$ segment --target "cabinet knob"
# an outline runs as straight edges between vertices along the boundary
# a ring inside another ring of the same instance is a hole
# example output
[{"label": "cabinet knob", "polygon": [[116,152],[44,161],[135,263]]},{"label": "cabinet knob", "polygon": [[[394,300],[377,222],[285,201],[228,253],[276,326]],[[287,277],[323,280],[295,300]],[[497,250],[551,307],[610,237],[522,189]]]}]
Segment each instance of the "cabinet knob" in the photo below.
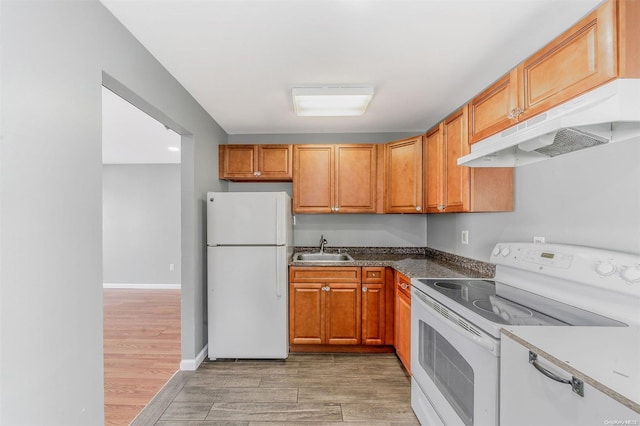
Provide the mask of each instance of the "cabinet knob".
[{"label": "cabinet knob", "polygon": [[367,292],[367,290],[368,292],[367,287],[362,287],[362,292]]},{"label": "cabinet knob", "polygon": [[416,206],[416,211],[421,211],[422,210],[421,206]]},{"label": "cabinet knob", "polygon": [[403,289],[407,289],[409,286],[408,284],[404,283],[400,283],[400,287]]},{"label": "cabinet knob", "polygon": [[254,176],[258,177],[261,176],[261,172],[259,171],[255,171],[254,174]]}]

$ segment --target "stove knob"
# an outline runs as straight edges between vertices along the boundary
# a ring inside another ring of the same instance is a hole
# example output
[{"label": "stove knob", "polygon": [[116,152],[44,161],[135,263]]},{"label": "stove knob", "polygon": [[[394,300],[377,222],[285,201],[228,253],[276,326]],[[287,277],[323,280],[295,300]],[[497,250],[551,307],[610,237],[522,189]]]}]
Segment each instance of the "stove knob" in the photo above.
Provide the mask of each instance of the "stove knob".
[{"label": "stove knob", "polygon": [[596,266],[596,271],[599,275],[604,276],[608,276],[612,274],[616,271],[616,265],[609,261],[600,261]]},{"label": "stove knob", "polygon": [[505,247],[501,249],[500,253],[503,257],[507,257],[511,252],[510,248],[509,247]]},{"label": "stove knob", "polygon": [[622,278],[626,281],[630,283],[633,283],[640,282],[640,265],[635,265],[637,266],[632,266],[624,268],[621,273]]},{"label": "stove knob", "polygon": [[492,254],[493,256],[497,256],[499,255],[501,250],[499,246],[496,246],[493,250]]}]

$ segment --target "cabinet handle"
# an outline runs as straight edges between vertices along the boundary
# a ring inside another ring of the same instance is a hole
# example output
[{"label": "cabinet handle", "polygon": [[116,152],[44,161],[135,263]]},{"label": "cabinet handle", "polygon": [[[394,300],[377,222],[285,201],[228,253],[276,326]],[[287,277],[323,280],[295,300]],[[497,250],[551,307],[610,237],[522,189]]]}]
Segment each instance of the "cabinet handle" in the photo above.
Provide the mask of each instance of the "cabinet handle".
[{"label": "cabinet handle", "polygon": [[330,287],[329,286],[325,286],[321,288],[321,290],[326,292],[330,291]]},{"label": "cabinet handle", "polygon": [[565,379],[557,375],[538,364],[537,358],[537,354],[532,351],[529,351],[529,363],[541,373],[545,376],[555,381],[562,383],[571,385],[572,391],[582,397],[584,397],[584,386],[583,381],[573,376],[569,379]]},{"label": "cabinet handle", "polygon": [[255,173],[254,171],[254,176],[258,177],[261,176],[261,172],[260,171],[256,171]]},{"label": "cabinet handle", "polygon": [[516,118],[521,115],[524,111],[522,108],[518,107],[516,107],[510,111],[507,117],[507,118],[512,119]]}]

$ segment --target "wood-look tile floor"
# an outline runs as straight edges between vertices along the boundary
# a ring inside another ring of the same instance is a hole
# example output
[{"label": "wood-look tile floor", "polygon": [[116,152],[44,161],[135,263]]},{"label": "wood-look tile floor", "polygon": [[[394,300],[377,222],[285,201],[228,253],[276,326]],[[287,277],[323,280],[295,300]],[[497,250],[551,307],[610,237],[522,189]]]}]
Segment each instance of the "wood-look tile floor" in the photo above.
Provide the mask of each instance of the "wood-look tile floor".
[{"label": "wood-look tile floor", "polygon": [[244,360],[204,362],[196,372],[179,372],[140,414],[132,425],[185,426],[225,425],[229,426],[322,425],[354,424],[375,426],[392,425],[420,425],[410,406],[410,379],[394,354],[291,354],[287,360]]}]

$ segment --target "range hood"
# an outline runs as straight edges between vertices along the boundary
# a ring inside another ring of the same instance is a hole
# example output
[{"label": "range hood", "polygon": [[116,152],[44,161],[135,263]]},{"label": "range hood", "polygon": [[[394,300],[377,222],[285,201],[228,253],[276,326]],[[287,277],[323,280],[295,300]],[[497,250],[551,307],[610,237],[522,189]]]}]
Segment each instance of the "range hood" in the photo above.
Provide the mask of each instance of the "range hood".
[{"label": "range hood", "polygon": [[545,112],[471,145],[471,153],[457,159],[458,165],[473,167],[515,167],[551,158],[560,155],[591,147],[640,137],[640,79],[617,79]]}]

